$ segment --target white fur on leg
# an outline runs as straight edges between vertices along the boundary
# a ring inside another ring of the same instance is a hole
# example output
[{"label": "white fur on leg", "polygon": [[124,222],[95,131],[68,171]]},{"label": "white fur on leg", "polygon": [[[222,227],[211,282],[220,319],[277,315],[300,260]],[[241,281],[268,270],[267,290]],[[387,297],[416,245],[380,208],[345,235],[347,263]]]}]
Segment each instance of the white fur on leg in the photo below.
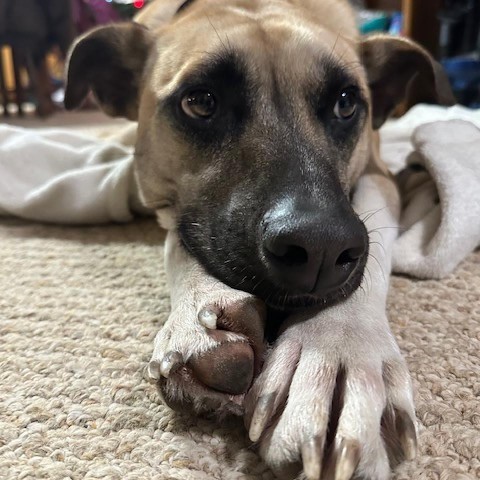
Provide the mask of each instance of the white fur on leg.
[{"label": "white fur on leg", "polygon": [[[300,314],[290,318],[266,362],[263,373],[259,376],[247,398],[247,424],[263,399],[275,391],[275,399],[262,420],[263,431],[257,426],[254,431],[256,439],[260,436],[260,450],[264,459],[282,478],[292,478],[298,471],[297,464],[305,463],[304,473],[309,480],[315,480],[320,470],[325,479],[348,480],[355,473],[373,480],[388,479],[390,470],[381,428],[381,420],[387,406],[392,411],[408,412],[396,423],[402,428],[396,429],[394,423],[386,434],[391,437],[403,437],[402,445],[412,445],[412,432],[413,404],[408,371],[389,327],[385,311],[391,263],[392,246],[397,234],[399,207],[398,195],[391,179],[382,172],[369,171],[359,180],[354,198],[354,206],[369,231],[370,249],[364,278],[360,289],[342,303],[315,314]],[[336,428],[336,434],[327,456],[323,458],[323,449],[317,448],[324,441],[329,428]],[[294,368],[285,369],[285,358],[295,358]],[[278,376],[285,387],[281,387],[274,379]],[[335,422],[329,427],[333,415]]]}]

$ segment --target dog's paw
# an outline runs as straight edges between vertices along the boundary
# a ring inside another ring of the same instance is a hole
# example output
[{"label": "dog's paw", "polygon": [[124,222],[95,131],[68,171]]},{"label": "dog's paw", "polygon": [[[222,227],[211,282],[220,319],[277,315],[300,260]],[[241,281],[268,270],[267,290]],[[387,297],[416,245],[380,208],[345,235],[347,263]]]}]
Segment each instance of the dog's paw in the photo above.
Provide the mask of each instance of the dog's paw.
[{"label": "dog's paw", "polygon": [[265,461],[280,478],[294,478],[303,467],[304,475],[308,480],[328,479],[343,480],[354,478],[377,480],[389,478],[392,466],[405,458],[413,458],[416,451],[416,430],[410,376],[388,327],[378,332],[375,328],[363,329],[353,323],[349,326],[344,324],[340,327],[314,319],[294,324],[281,334],[269,355],[262,371],[245,399],[245,419],[251,440],[259,443],[260,452]]},{"label": "dog's paw", "polygon": [[239,415],[243,414],[243,399],[253,380],[260,370],[264,352],[264,327],[266,312],[264,304],[253,296],[223,287],[209,292],[197,293],[193,302],[186,302],[172,312],[165,325],[156,336],[153,355],[148,366],[148,376],[156,384],[165,403],[175,410],[201,412],[213,412],[221,416],[227,413]]}]

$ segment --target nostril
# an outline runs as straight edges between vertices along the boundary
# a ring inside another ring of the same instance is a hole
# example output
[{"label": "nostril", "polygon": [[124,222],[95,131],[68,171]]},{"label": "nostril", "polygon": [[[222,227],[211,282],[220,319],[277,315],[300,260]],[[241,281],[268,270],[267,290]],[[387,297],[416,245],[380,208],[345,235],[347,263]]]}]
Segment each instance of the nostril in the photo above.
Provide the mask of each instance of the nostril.
[{"label": "nostril", "polygon": [[308,262],[308,256],[307,251],[303,248],[298,246],[291,245],[287,246],[285,254],[281,258],[282,262],[288,265],[299,265],[304,264]]},{"label": "nostril", "polygon": [[356,263],[363,254],[364,249],[361,247],[355,247],[357,248],[352,248],[344,250],[339,256],[336,261],[335,265],[339,266],[348,265],[346,264]]},{"label": "nostril", "polygon": [[269,254],[278,261],[288,266],[293,266],[306,264],[308,261],[308,255],[307,251],[303,248],[295,245],[268,245],[267,248]]}]

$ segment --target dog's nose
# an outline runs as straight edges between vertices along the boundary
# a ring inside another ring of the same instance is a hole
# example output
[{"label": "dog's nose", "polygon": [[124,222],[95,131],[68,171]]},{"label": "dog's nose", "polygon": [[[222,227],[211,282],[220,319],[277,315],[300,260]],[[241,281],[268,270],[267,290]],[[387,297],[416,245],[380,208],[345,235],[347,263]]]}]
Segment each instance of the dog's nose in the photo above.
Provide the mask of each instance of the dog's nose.
[{"label": "dog's nose", "polygon": [[274,222],[269,222],[264,230],[263,249],[268,269],[274,280],[280,286],[294,293],[300,294],[326,292],[340,287],[346,283],[356,269],[367,248],[367,243],[364,228],[360,221],[354,217],[348,220],[332,217],[319,222],[319,217],[309,214],[293,212],[287,217],[276,217]]}]

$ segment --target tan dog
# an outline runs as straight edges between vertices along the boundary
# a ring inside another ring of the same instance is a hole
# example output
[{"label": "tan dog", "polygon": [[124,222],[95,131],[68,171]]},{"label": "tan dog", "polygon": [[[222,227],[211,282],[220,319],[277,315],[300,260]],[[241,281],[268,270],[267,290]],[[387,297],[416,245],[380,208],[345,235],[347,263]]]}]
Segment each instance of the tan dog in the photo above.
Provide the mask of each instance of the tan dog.
[{"label": "tan dog", "polygon": [[[391,252],[399,217],[399,198],[392,179],[378,157],[378,138],[374,132],[405,97],[413,81],[428,85],[432,99],[448,104],[451,93],[440,68],[424,50],[409,41],[381,36],[359,39],[348,3],[340,0],[159,0],[146,9],[138,19],[145,27],[133,24],[108,26],[89,33],[77,42],[70,57],[66,108],[78,106],[91,88],[107,113],[138,120],[135,168],[145,204],[156,209],[161,225],[169,230],[166,247],[166,265],[172,300],[172,313],[157,337],[149,372],[172,407],[244,414],[251,439],[259,444],[262,457],[280,477],[293,477],[303,467],[307,479],[388,478],[391,466],[403,458],[413,458],[416,446],[415,418],[409,374],[387,322],[385,308]],[[275,343],[264,360],[265,307],[285,318]]]}]

